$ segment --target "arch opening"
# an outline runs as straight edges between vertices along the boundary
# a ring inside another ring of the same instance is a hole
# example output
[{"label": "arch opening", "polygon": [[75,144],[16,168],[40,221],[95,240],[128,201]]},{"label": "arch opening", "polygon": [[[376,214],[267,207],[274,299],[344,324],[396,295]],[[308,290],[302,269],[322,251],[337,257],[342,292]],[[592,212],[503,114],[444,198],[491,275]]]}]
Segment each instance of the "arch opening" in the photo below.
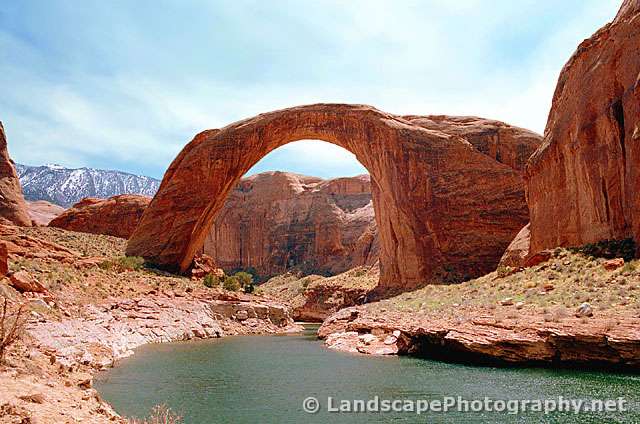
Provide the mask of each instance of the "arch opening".
[{"label": "arch opening", "polygon": [[186,146],[167,170],[160,188],[128,243],[127,254],[142,256],[161,267],[184,272],[189,268],[196,253],[203,246],[207,233],[225,200],[244,174],[264,156],[279,147],[298,140],[318,139],[340,146],[352,153],[370,173],[373,203],[380,240],[380,281],[378,293],[382,295],[436,283],[454,281],[482,274],[491,270],[512,238],[528,220],[521,170],[505,162],[506,151],[521,152],[524,142],[518,138],[509,149],[500,149],[500,136],[487,145],[486,138],[477,143],[451,131],[444,131],[438,117],[395,116],[365,105],[317,104],[270,112],[215,130],[201,132]]},{"label": "arch opening", "polygon": [[370,175],[354,156],[341,147],[318,140],[301,140],[279,147],[264,157],[244,175],[225,201],[205,239],[202,252],[212,257],[217,265],[230,275],[238,271],[248,271],[259,281],[265,281],[271,277],[293,271],[305,275],[335,275],[359,266],[374,267],[379,259],[379,246],[371,190]]}]

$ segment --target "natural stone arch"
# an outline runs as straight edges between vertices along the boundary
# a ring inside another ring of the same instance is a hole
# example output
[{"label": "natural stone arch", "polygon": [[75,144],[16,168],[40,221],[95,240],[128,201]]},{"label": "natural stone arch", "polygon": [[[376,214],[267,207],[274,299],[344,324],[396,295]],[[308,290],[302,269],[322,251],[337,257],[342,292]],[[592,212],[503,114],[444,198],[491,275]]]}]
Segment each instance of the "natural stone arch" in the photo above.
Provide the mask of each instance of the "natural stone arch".
[{"label": "natural stone arch", "polygon": [[[264,156],[278,147],[301,139],[318,139],[338,145],[353,153],[371,175],[373,200],[380,237],[381,293],[416,287],[448,278],[457,279],[479,275],[494,267],[511,239],[528,220],[520,170],[499,162],[500,146],[484,154],[461,136],[442,132],[442,122],[434,123],[434,130],[419,117],[400,117],[363,105],[317,104],[274,111],[232,124],[220,130],[207,130],[197,135],[182,151],[167,170],[159,190],[128,243],[127,254],[141,256],[161,267],[185,272],[189,268],[226,197],[243,175]],[[529,154],[536,147],[517,138],[506,150],[521,151],[524,144]]]}]

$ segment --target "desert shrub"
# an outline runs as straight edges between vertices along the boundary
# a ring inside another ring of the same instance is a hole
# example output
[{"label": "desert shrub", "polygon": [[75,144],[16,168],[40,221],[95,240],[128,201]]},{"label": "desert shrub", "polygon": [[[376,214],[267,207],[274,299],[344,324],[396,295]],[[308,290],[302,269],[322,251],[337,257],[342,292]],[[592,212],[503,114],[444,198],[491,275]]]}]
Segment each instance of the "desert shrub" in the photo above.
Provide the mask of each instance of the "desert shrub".
[{"label": "desert shrub", "polygon": [[636,246],[633,239],[629,238],[630,239],[616,240],[608,240],[595,243],[587,244],[581,247],[570,249],[575,252],[580,252],[589,256],[610,259],[621,257],[627,262],[632,261],[635,257]]},{"label": "desert shrub", "polygon": [[249,284],[244,287],[245,294],[246,293],[254,293],[256,289],[256,286],[253,284]]},{"label": "desert shrub", "polygon": [[182,417],[176,414],[169,408],[165,405],[158,405],[153,407],[149,416],[140,420],[138,419],[128,419],[129,424],[177,424],[182,422]]},{"label": "desert shrub", "polygon": [[631,273],[636,271],[638,263],[638,261],[634,261],[630,262],[626,262],[621,271],[624,273]]},{"label": "desert shrub", "polygon": [[211,288],[220,286],[221,282],[220,278],[216,275],[209,273],[204,278],[203,283],[206,287]]},{"label": "desert shrub", "polygon": [[239,291],[241,288],[241,284],[239,278],[235,276],[228,276],[224,279],[223,283],[223,287],[225,290],[234,291]]},{"label": "desert shrub", "polygon": [[506,266],[499,266],[496,271],[497,273],[498,278],[504,278],[512,274],[514,270],[512,267]]},{"label": "desert shrub", "polygon": [[245,287],[253,284],[253,275],[247,272],[243,271],[239,271],[234,274],[234,276],[238,279],[240,283],[243,288]]},{"label": "desert shrub", "polygon": [[6,352],[10,346],[17,342],[24,333],[24,327],[26,322],[25,309],[25,305],[21,304],[12,311],[9,305],[8,299],[4,296],[2,304],[2,308],[0,311],[0,364],[3,363]]},{"label": "desert shrub", "polygon": [[135,256],[124,256],[108,260],[100,264],[100,268],[109,271],[121,272],[128,271],[137,271],[143,268],[145,264],[144,258]]}]

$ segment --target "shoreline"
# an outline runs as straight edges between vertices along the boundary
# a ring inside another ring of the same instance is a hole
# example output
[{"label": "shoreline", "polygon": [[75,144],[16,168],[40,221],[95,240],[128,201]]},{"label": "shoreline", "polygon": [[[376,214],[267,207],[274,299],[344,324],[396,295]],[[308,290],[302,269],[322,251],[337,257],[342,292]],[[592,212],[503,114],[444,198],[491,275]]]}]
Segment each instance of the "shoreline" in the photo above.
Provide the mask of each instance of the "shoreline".
[{"label": "shoreline", "polygon": [[[577,318],[567,318],[562,322],[547,322],[531,314],[527,323],[507,322],[496,322],[495,316],[486,315],[467,320],[460,317],[455,320],[444,317],[429,317],[406,313],[388,313],[383,317],[359,307],[350,307],[335,313],[324,322],[318,332],[318,336],[328,348],[351,353],[370,355],[404,355],[453,363],[489,366],[542,367],[552,369],[575,368],[588,366],[592,369],[612,370],[635,374],[640,373],[640,329],[637,318],[621,316],[591,318],[587,325]],[[610,328],[613,318],[617,324]]]},{"label": "shoreline", "polygon": [[86,305],[86,316],[54,321],[41,318],[26,325],[29,339],[24,344],[25,352],[32,368],[39,367],[38,373],[24,374],[10,368],[0,371],[0,380],[6,389],[0,394],[1,416],[14,417],[16,422],[35,422],[128,423],[127,418],[120,416],[108,402],[104,401],[93,386],[93,380],[99,372],[115,367],[120,360],[133,355],[138,347],[151,344],[213,339],[239,335],[267,335],[284,334],[303,331],[302,325],[293,322],[288,306],[255,297],[231,300],[220,300],[228,294],[202,290],[189,297],[154,295],[130,299],[118,299],[98,305]]}]

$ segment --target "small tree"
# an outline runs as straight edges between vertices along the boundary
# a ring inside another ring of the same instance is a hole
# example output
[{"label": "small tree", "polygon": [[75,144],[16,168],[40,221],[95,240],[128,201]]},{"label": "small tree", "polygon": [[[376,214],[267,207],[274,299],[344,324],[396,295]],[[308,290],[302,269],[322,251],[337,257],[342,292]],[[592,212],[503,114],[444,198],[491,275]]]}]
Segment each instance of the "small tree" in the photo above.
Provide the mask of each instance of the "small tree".
[{"label": "small tree", "polygon": [[241,287],[241,284],[239,278],[235,276],[229,276],[224,279],[223,283],[223,287],[225,290],[234,291],[239,291]]},{"label": "small tree", "polygon": [[24,313],[25,309],[24,303],[21,303],[13,313],[9,310],[8,300],[5,296],[2,305],[2,309],[0,312],[0,363],[3,363],[7,349],[17,341],[23,335],[26,318]]}]

